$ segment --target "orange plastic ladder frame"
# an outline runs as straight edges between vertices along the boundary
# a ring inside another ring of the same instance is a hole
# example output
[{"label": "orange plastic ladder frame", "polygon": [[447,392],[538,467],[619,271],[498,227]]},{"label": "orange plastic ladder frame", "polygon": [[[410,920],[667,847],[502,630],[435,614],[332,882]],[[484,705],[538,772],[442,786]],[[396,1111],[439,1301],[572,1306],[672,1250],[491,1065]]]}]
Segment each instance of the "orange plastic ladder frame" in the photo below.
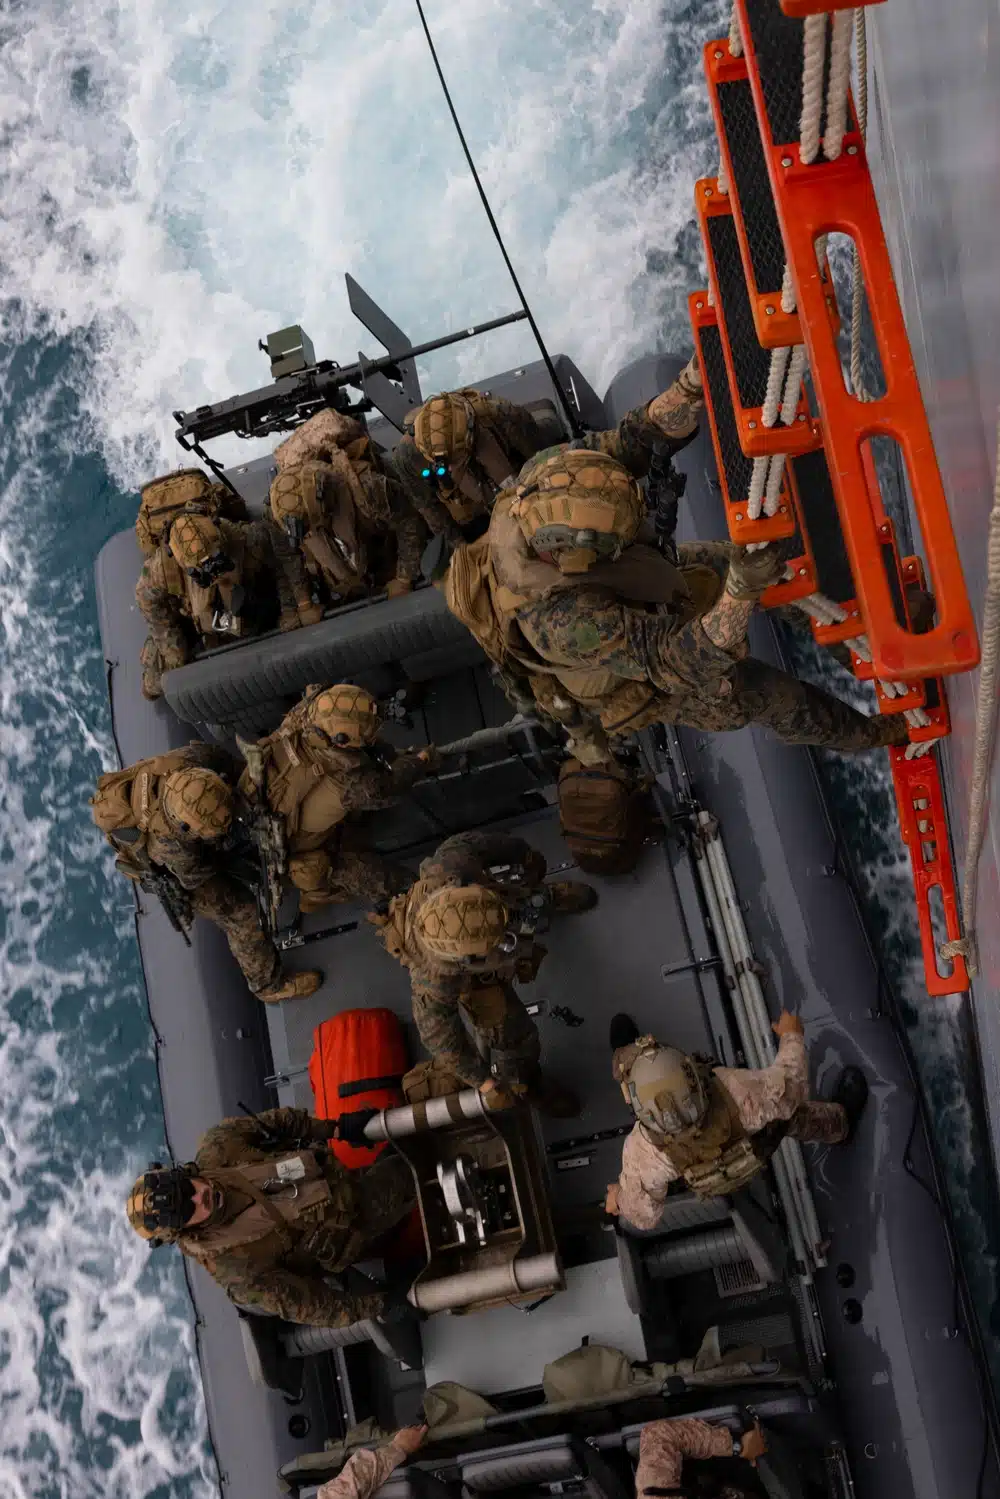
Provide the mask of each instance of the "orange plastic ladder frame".
[{"label": "orange plastic ladder frame", "polygon": [[698,218],[705,250],[710,282],[727,371],[740,446],[747,457],[755,458],[782,453],[796,455],[815,450],[823,443],[819,424],[812,418],[802,389],[794,424],[784,425],[780,420],[771,427],[763,426],[762,407],[743,407],[740,401],[739,388],[708,229],[708,221],[715,217],[734,217],[728,196],[719,192],[717,178],[703,178],[696,182],[695,193]]},{"label": "orange plastic ladder frame", "polygon": [[[718,89],[720,84],[747,81],[748,73],[744,58],[731,56],[727,37],[707,43],[703,52],[710,104],[712,108],[722,161],[729,187],[729,199],[738,240],[757,337],[762,347],[769,349],[794,346],[803,342],[798,312],[787,313],[782,310],[780,291],[762,292],[757,287],[749,238],[738,193]],[[836,331],[839,326],[839,313],[827,270],[828,293],[827,303],[832,325]]]},{"label": "orange plastic ladder frame", "polygon": [[962,934],[954,871],[951,859],[939,769],[934,753],[920,759],[907,760],[903,749],[891,748],[889,752],[896,796],[901,834],[910,854],[916,895],[919,930],[928,993],[936,997],[961,992],[971,987],[965,960],[960,956],[954,958],[951,976],[940,974],[930,903],[931,890],[939,889],[947,938],[956,941]]},{"label": "orange plastic ladder frame", "polygon": [[[860,135],[852,132],[845,137],[843,153],[836,161],[808,166],[800,162],[798,144],[771,143],[761,80],[751,45],[745,54],[779,219],[796,290],[843,532],[878,675],[903,680],[966,671],[978,664],[979,652],[976,630],[874,192]],[[865,440],[879,435],[893,438],[902,450],[936,596],[939,623],[925,634],[912,635],[897,623],[880,554],[877,530],[866,484],[862,457]],[[851,235],[858,249],[887,387],[885,395],[863,403],[846,390],[840,356],[830,329],[815,251],[816,238],[831,231]],[[737,0],[744,39],[750,39],[746,0]]]},{"label": "orange plastic ladder frame", "polygon": [[809,15],[824,12],[831,12],[858,8],[858,4],[865,7],[884,2],[882,0],[780,0],[781,9],[787,15],[794,18],[804,18]]}]

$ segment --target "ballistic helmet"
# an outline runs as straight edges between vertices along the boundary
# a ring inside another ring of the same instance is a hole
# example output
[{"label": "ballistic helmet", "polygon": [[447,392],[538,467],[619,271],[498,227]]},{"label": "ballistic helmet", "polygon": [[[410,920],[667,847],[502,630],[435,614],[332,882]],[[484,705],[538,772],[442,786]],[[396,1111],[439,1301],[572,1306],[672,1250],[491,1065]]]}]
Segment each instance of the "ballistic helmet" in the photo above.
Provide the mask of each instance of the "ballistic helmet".
[{"label": "ballistic helmet", "polygon": [[160,797],[160,805],[169,826],[175,831],[201,839],[212,840],[224,837],[230,829],[234,812],[234,797],[231,789],[220,775],[206,768],[193,767],[172,772],[165,780]]},{"label": "ballistic helmet", "polygon": [[319,735],[337,748],[356,749],[372,743],[377,736],[380,725],[379,705],[372,695],[363,689],[350,684],[337,684],[324,689],[312,698],[305,711],[304,718],[307,728],[318,731]]},{"label": "ballistic helmet", "polygon": [[180,567],[201,586],[208,587],[215,578],[231,570],[235,563],[226,553],[222,535],[217,524],[209,518],[198,514],[183,513],[171,524],[169,534],[169,551]]},{"label": "ballistic helmet", "polygon": [[475,446],[475,416],[471,402],[460,391],[435,396],[424,403],[416,414],[413,426],[414,441],[424,461],[422,476],[429,481],[448,487],[462,474],[473,454]]},{"label": "ballistic helmet", "polygon": [[678,1134],[701,1123],[707,1114],[709,1102],[704,1082],[689,1056],[679,1049],[660,1045],[650,1036],[637,1043],[642,1047],[622,1081],[622,1091],[637,1120],[655,1133],[668,1136]]},{"label": "ballistic helmet", "polygon": [[299,544],[307,531],[322,526],[324,519],[323,504],[325,488],[330,476],[329,464],[313,460],[307,460],[286,468],[278,474],[271,484],[269,494],[271,513],[275,524],[284,530],[294,544]]},{"label": "ballistic helmet", "polygon": [[194,1203],[194,1166],[164,1167],[154,1162],[135,1182],[127,1198],[126,1213],[131,1226],[141,1237],[154,1244],[176,1241],[191,1216]]},{"label": "ballistic helmet", "polygon": [[550,553],[562,573],[583,573],[599,559],[614,560],[634,540],[646,508],[637,482],[617,460],[602,452],[571,448],[559,450],[523,471],[509,509],[527,542],[535,553]]},{"label": "ballistic helmet", "polygon": [[509,926],[510,914],[507,905],[495,891],[479,885],[445,886],[434,892],[421,903],[414,917],[413,930],[418,943],[430,956],[453,961],[486,957],[495,951],[504,940]]}]

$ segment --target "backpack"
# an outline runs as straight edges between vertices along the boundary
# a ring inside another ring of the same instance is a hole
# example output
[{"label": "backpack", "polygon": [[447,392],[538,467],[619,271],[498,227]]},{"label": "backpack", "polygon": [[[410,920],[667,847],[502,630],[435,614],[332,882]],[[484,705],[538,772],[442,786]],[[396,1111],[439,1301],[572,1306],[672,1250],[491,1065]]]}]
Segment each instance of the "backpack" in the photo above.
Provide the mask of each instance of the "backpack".
[{"label": "backpack", "polygon": [[94,823],[105,835],[114,850],[126,864],[134,863],[146,846],[149,823],[158,806],[160,788],[165,777],[175,770],[185,768],[191,761],[191,745],[143,760],[120,770],[103,774],[98,778],[97,789],[89,802]]},{"label": "backpack", "polygon": [[190,507],[202,513],[215,513],[219,507],[213,496],[213,484],[201,469],[183,469],[150,481],[141,488],[140,504],[135,526],[137,539],[144,556],[150,556],[155,552],[172,520],[182,511]]},{"label": "backpack", "polygon": [[561,767],[558,782],[558,807],[563,837],[579,868],[584,872],[598,874],[621,874],[631,871],[637,863],[651,820],[647,790],[616,765],[586,767],[571,757]]}]

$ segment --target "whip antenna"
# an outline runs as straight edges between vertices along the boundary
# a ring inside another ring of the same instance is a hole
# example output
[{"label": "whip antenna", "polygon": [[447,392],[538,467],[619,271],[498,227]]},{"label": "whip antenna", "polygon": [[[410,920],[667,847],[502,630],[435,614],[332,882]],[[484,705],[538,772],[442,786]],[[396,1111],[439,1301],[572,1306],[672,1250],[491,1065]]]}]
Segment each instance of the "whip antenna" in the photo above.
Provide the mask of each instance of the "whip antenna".
[{"label": "whip antenna", "polygon": [[497,242],[515,290],[537,344],[554,389],[575,438],[584,433],[578,415],[574,413],[558,378],[552,361],[514,269],[473,159],[460,122],[439,60],[421,0],[414,0],[439,81],[464,154],[489,223]]}]

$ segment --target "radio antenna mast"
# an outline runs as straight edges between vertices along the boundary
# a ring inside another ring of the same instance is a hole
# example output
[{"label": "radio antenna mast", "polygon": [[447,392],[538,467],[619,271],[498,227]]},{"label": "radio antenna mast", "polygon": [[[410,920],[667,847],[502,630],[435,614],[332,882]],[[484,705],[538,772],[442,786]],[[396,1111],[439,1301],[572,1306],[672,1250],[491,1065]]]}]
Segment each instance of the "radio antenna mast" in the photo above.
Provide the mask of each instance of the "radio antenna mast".
[{"label": "radio antenna mast", "polygon": [[436,50],[421,0],[414,0],[439,81],[464,154],[489,223],[497,242],[515,290],[540,351],[554,389],[574,437],[583,436],[583,429],[578,414],[574,412],[558,378],[552,361],[514,269],[476,167],[454,105]]}]

